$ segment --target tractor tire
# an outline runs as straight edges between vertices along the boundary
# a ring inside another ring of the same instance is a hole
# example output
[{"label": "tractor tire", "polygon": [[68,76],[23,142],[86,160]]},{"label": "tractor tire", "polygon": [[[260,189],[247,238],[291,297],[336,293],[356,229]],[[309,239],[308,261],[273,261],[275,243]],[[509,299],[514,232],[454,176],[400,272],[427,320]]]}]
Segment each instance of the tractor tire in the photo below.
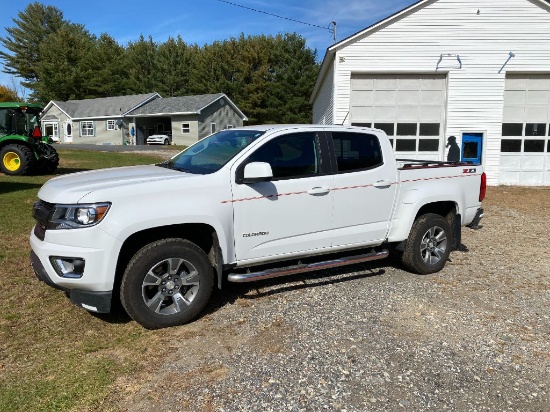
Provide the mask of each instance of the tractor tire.
[{"label": "tractor tire", "polygon": [[3,147],[0,152],[0,170],[7,175],[23,175],[32,173],[36,163],[36,159],[33,152],[27,146],[16,144],[10,144]]},{"label": "tractor tire", "polygon": [[52,174],[57,168],[59,164],[59,156],[57,152],[53,146],[49,144],[45,144],[39,141],[38,146],[39,159],[36,166],[36,173]]}]

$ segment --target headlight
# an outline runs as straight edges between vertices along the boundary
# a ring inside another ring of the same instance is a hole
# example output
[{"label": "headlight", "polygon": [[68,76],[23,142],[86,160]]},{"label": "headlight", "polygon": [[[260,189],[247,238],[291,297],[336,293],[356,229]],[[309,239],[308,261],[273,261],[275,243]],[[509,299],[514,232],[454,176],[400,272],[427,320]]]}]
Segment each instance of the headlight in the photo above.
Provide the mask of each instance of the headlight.
[{"label": "headlight", "polygon": [[98,224],[106,215],[110,207],[111,203],[98,203],[94,204],[60,205],[55,205],[50,221],[48,222],[47,229],[71,229],[89,227]]}]

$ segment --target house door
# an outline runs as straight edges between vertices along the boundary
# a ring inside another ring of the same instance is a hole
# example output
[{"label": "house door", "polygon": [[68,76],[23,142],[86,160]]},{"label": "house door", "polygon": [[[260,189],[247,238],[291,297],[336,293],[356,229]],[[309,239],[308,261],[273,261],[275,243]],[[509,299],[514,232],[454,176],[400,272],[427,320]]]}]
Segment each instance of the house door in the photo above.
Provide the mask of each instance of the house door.
[{"label": "house door", "polygon": [[481,164],[482,158],[482,149],[483,133],[463,133],[462,136],[461,161],[466,162],[471,162],[475,164]]},{"label": "house door", "polygon": [[42,131],[43,135],[50,137],[50,141],[59,142],[59,129],[58,122],[44,122],[43,125],[43,129]]}]

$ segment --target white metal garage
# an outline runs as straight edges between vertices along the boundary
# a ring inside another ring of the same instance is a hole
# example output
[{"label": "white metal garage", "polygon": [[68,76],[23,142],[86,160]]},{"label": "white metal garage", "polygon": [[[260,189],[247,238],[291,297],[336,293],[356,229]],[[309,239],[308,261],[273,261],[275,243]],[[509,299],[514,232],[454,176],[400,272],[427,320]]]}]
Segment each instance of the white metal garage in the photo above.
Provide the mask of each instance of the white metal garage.
[{"label": "white metal garage", "polygon": [[549,138],[550,106],[550,74],[508,74],[506,78],[505,89],[499,176],[501,184],[530,185],[550,185],[550,147]]},{"label": "white metal garage", "polygon": [[550,185],[550,0],[420,0],[409,7],[329,47],[325,55],[310,100],[313,106],[313,122],[324,124],[362,124],[383,129],[389,134],[398,157],[445,160],[448,151],[445,147],[446,137],[455,136],[460,149],[460,160],[483,164],[489,184]]},{"label": "white metal garage", "polygon": [[433,74],[428,75],[412,74],[393,75],[379,74],[375,75],[365,74],[352,74],[351,79],[350,110],[351,124],[373,127],[384,130],[389,137],[398,156],[406,158],[419,158],[431,160],[438,160],[443,152],[444,143],[442,134],[445,129],[446,76]]}]

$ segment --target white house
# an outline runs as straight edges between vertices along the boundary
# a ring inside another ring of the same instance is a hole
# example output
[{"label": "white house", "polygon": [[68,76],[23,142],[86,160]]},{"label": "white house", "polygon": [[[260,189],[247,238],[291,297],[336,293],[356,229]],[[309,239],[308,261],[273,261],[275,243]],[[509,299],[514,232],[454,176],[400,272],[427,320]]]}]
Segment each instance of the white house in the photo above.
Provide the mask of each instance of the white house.
[{"label": "white house", "polygon": [[463,160],[481,161],[485,166],[489,184],[534,185],[550,185],[550,2],[543,0],[422,0],[328,48],[311,99],[314,123],[367,125],[386,130],[398,158],[446,159],[446,139],[452,135],[456,136]]}]

